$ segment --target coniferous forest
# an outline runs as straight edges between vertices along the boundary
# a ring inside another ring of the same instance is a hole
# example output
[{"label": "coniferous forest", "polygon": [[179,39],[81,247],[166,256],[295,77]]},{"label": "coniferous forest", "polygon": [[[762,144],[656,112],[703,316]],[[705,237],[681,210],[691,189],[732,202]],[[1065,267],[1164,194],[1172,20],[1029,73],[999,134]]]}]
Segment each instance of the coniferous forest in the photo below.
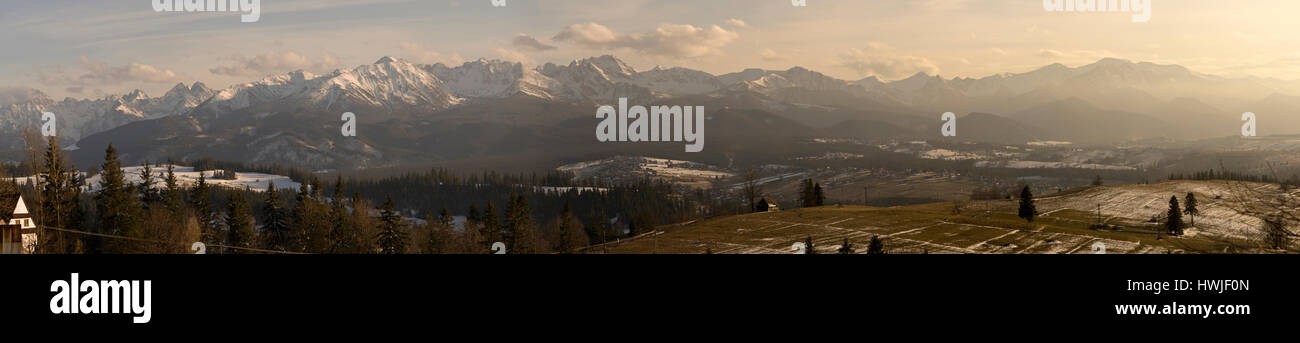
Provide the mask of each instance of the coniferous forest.
[{"label": "coniferous forest", "polygon": [[[208,254],[272,253],[387,254],[490,254],[494,243],[504,243],[507,253],[578,253],[588,246],[643,234],[659,226],[727,212],[712,193],[674,188],[668,183],[646,179],[622,184],[579,181],[564,173],[532,174],[483,173],[463,176],[441,169],[370,179],[336,177],[329,181],[300,170],[278,166],[252,166],[204,159],[187,163],[204,172],[196,183],[182,185],[172,170],[178,162],[148,164],[128,181],[116,149],[110,145],[104,153],[104,163],[82,173],[64,157],[55,139],[32,151],[33,182],[0,182],[0,193],[21,192],[39,226],[35,254],[160,254],[193,253],[201,241]],[[265,190],[237,189],[213,185],[208,180],[253,171],[288,175],[302,186],[295,189],[270,187]],[[88,184],[89,177],[101,176],[95,184]]]}]

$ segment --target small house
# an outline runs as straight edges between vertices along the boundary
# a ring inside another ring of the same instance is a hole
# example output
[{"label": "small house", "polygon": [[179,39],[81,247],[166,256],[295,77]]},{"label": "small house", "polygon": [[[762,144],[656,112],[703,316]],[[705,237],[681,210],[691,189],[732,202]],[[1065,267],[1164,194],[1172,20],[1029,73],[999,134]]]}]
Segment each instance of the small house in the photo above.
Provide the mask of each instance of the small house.
[{"label": "small house", "polygon": [[767,197],[763,197],[756,205],[754,211],[757,212],[768,212],[779,211],[779,206],[775,200]]},{"label": "small house", "polygon": [[29,253],[34,250],[37,238],[35,230],[36,225],[20,193],[13,194],[0,194],[0,254],[16,254]]}]

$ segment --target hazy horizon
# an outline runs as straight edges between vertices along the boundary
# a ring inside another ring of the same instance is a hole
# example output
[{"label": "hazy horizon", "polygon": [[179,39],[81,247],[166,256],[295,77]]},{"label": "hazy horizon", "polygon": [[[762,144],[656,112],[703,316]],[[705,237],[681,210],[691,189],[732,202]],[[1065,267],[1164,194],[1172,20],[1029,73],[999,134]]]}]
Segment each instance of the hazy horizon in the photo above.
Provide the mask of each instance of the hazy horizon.
[{"label": "hazy horizon", "polygon": [[1075,68],[1110,56],[1131,61],[1181,65],[1200,73],[1229,77],[1300,79],[1300,52],[1294,49],[1297,38],[1287,34],[1299,25],[1286,16],[1300,5],[1281,1],[1231,3],[1219,1],[1151,2],[1149,22],[1133,22],[1131,12],[1048,12],[1038,0],[1016,2],[965,0],[898,1],[878,3],[810,0],[805,8],[785,2],[720,1],[706,2],[639,0],[593,6],[591,1],[509,0],[506,7],[493,7],[490,1],[448,1],[360,0],[323,3],[295,0],[264,0],[258,22],[241,23],[239,13],[155,12],[147,1],[105,3],[89,2],[33,3],[4,1],[0,27],[11,34],[1,38],[0,87],[36,88],[53,97],[95,98],[140,89],[157,97],[177,83],[202,82],[215,89],[300,69],[319,74],[370,63],[382,56],[394,56],[416,63],[456,64],[481,58],[517,61],[530,66],[612,54],[639,70],[677,66],[719,75],[754,68],[782,70],[800,66],[848,81],[872,76],[893,81],[921,72],[936,76],[978,78],[1003,72],[1021,73],[1058,62]]}]

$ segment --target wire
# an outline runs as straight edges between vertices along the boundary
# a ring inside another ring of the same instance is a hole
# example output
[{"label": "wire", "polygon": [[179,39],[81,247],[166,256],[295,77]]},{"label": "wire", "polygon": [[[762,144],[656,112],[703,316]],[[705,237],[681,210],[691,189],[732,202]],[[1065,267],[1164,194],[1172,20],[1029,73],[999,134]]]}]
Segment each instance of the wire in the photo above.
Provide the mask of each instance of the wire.
[{"label": "wire", "polygon": [[[173,244],[185,246],[185,243],[166,242],[157,240],[124,236],[89,232],[84,231],[45,226],[43,229],[80,234],[108,238],[122,239],[127,240],[165,244]],[[252,248],[231,246],[219,244],[202,243],[207,247],[213,247],[227,249],[282,254],[308,254],[306,253]]]}]

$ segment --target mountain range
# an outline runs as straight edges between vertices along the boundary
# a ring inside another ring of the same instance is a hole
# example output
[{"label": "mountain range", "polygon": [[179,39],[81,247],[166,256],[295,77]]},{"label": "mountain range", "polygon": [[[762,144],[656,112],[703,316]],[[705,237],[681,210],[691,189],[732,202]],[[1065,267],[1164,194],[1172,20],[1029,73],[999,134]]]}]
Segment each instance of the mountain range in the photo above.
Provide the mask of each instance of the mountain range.
[{"label": "mountain range", "polygon": [[[0,151],[21,148],[20,130],[38,127],[41,112],[57,113],[59,132],[79,165],[100,159],[105,145],[114,144],[128,162],[207,157],[256,163],[280,163],[312,168],[367,168],[414,163],[493,161],[499,164],[555,163],[602,154],[648,152],[681,154],[680,144],[596,144],[593,138],[595,106],[613,104],[625,96],[631,104],[706,106],[708,119],[706,153],[690,157],[724,163],[739,154],[769,155],[791,150],[790,143],[817,137],[872,139],[952,139],[1013,144],[1033,140],[1060,140],[1086,144],[1108,144],[1148,138],[1195,139],[1233,135],[1239,132],[1241,112],[1251,111],[1260,116],[1260,134],[1300,133],[1300,82],[1261,78],[1226,78],[1194,72],[1182,66],[1109,59],[1076,68],[1054,63],[1025,73],[1003,73],[980,78],[950,78],[920,73],[901,80],[843,80],[801,67],[779,70],[750,69],[719,75],[678,67],[640,71],[609,55],[529,68],[515,62],[481,59],[455,66],[415,64],[387,56],[369,64],[317,76],[300,70],[212,91],[201,83],[179,84],[161,97],[152,98],[139,91],[97,99],[54,101],[37,90],[0,95]],[[961,113],[958,138],[939,138],[939,113]],[[340,113],[355,112],[360,123],[358,138],[340,136]]]}]

